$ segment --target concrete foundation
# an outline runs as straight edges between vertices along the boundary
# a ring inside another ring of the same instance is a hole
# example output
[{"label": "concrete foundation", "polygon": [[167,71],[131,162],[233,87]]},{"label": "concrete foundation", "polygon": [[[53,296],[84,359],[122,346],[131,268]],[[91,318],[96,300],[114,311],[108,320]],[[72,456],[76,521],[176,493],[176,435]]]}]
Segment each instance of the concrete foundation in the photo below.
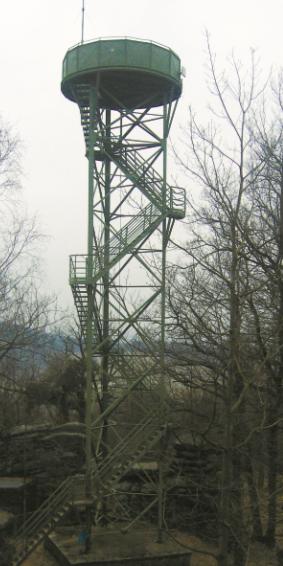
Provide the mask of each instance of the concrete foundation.
[{"label": "concrete foundation", "polygon": [[175,566],[190,566],[191,560],[191,553],[180,547],[177,543],[167,536],[162,544],[156,543],[156,533],[153,529],[135,530],[123,534],[119,531],[108,528],[103,528],[95,529],[92,538],[91,550],[85,555],[84,549],[79,540],[80,529],[73,527],[64,527],[54,532],[47,538],[46,545],[48,549],[62,566]]}]

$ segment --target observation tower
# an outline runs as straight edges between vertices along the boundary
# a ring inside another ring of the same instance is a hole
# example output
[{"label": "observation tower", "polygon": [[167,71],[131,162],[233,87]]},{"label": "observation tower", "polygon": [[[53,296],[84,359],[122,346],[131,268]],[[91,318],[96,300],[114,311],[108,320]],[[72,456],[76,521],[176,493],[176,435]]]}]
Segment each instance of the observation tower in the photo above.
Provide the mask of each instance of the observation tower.
[{"label": "observation tower", "polygon": [[[143,458],[150,448],[157,444],[165,433],[166,424],[165,387],[165,285],[166,249],[175,220],[185,216],[185,190],[171,187],[167,182],[167,140],[178,100],[181,94],[180,59],[172,50],[152,42],[124,38],[120,39],[102,39],[78,45],[68,51],[63,62],[62,93],[79,106],[88,162],[88,247],[86,255],[75,255],[70,258],[70,282],[85,343],[86,373],[86,498],[101,497],[109,502],[109,494],[115,495],[115,486],[128,469]],[[159,529],[162,529],[162,495],[158,486],[157,497],[159,504]],[[95,466],[93,460],[93,444],[100,463]],[[107,505],[100,503],[101,512],[108,514]],[[94,404],[100,414],[92,417]],[[110,503],[111,511],[117,504]],[[93,401],[95,389],[98,398]]]},{"label": "observation tower", "polygon": [[[90,538],[92,526],[117,524],[124,533],[148,518],[157,525],[157,541],[162,542],[167,468],[169,464],[167,445],[170,434],[168,425],[165,350],[165,332],[166,252],[174,222],[185,217],[185,191],[167,183],[167,141],[182,87],[180,58],[170,49],[154,42],[127,38],[109,38],[78,44],[67,51],[63,62],[62,91],[66,98],[75,103],[79,108],[88,164],[88,241],[85,255],[71,255],[69,279],[80,323],[84,349],[86,373],[85,399],[86,459],[80,476],[67,479],[57,491],[53,520],[61,508],[61,517],[70,507],[76,490],[80,492],[81,505],[85,508],[87,533]],[[129,493],[124,477],[134,472],[149,484],[148,494]]]}]

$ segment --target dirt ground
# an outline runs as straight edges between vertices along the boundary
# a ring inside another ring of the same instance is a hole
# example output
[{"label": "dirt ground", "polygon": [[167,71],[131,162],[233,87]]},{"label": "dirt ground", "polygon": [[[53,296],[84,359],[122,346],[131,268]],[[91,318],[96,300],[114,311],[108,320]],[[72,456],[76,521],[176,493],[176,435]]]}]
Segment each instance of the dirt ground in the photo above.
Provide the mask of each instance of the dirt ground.
[{"label": "dirt ground", "polygon": [[22,564],[22,566],[58,566],[58,564],[55,560],[43,546],[41,543],[33,552]]},{"label": "dirt ground", "polygon": [[[191,548],[192,548],[192,557],[191,566],[217,566],[216,560],[211,556],[202,554],[196,551],[200,550],[214,553],[217,550],[197,537],[190,536],[184,533],[178,533],[177,538],[181,543]],[[250,550],[246,566],[277,566],[277,560],[275,556],[275,552],[268,550],[264,545],[258,544],[253,544]]]}]

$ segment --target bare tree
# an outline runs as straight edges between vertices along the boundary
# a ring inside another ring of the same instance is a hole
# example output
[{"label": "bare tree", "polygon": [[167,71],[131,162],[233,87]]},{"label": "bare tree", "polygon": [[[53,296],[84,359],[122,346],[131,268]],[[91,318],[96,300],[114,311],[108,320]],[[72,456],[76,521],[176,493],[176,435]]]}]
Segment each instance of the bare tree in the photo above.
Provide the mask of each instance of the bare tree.
[{"label": "bare tree", "polygon": [[253,145],[254,151],[254,159],[261,163],[261,167],[249,193],[249,200],[252,205],[252,221],[245,230],[250,276],[254,279],[253,291],[250,295],[249,302],[252,318],[251,323],[257,347],[257,358],[263,377],[261,384],[266,406],[265,433],[266,454],[268,473],[268,519],[265,539],[269,545],[274,546],[277,519],[278,477],[280,469],[279,455],[282,415],[283,338],[283,286],[282,273],[283,251],[283,108],[282,104],[283,86],[282,76],[273,92],[274,98],[270,98],[268,109],[264,103],[260,111],[255,115],[252,127],[254,135]]},{"label": "bare tree", "polygon": [[[2,407],[7,407],[10,401],[24,389],[24,378],[31,363],[32,350],[39,347],[39,341],[44,341],[48,324],[53,320],[56,309],[56,301],[50,297],[45,296],[37,291],[40,284],[39,269],[39,244],[42,237],[37,229],[36,220],[28,217],[21,199],[20,174],[20,142],[1,121],[0,126],[0,381],[1,401]],[[11,411],[11,418],[17,416]]]},{"label": "bare tree", "polygon": [[[251,187],[255,185],[263,166],[264,157],[254,153],[254,133],[250,126],[262,89],[257,86],[256,63],[252,51],[250,66],[247,72],[233,55],[229,60],[230,69],[229,76],[217,72],[216,61],[207,37],[207,43],[210,79],[209,85],[212,98],[210,123],[204,128],[190,110],[189,133],[185,159],[179,158],[195,189],[201,190],[201,195],[195,203],[189,198],[189,215],[190,237],[183,249],[187,259],[182,261],[182,268],[173,269],[169,283],[169,305],[173,318],[174,336],[185,340],[199,355],[199,366],[210,367],[211,377],[210,394],[217,394],[217,411],[222,411],[221,420],[223,434],[218,435],[222,451],[221,486],[219,508],[219,565],[226,566],[231,563],[240,566],[245,564],[250,538],[245,517],[244,480],[248,475],[250,496],[256,493],[250,461],[250,441],[261,422],[261,412],[254,410],[255,421],[251,422],[250,408],[247,410],[247,402],[252,396],[255,380],[252,362],[247,363],[247,353],[251,351],[248,324],[249,299],[254,288],[255,280],[251,276],[247,259],[248,247],[245,235],[251,216]],[[255,504],[253,511],[253,522],[261,533],[259,509]]]}]

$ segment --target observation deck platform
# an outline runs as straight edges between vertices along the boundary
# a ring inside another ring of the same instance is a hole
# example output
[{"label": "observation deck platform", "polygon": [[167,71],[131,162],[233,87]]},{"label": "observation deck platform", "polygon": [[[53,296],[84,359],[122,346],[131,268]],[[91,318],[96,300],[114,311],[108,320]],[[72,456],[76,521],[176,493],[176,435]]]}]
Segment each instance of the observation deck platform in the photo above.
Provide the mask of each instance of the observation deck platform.
[{"label": "observation deck platform", "polygon": [[93,41],[77,45],[68,50],[64,58],[61,88],[64,95],[81,106],[88,103],[88,93],[90,85],[96,85],[99,91],[99,104],[100,108],[120,109],[125,108],[134,109],[159,106],[175,100],[180,96],[182,88],[180,59],[171,49],[151,41],[126,38],[111,38],[109,39],[97,39]]}]

